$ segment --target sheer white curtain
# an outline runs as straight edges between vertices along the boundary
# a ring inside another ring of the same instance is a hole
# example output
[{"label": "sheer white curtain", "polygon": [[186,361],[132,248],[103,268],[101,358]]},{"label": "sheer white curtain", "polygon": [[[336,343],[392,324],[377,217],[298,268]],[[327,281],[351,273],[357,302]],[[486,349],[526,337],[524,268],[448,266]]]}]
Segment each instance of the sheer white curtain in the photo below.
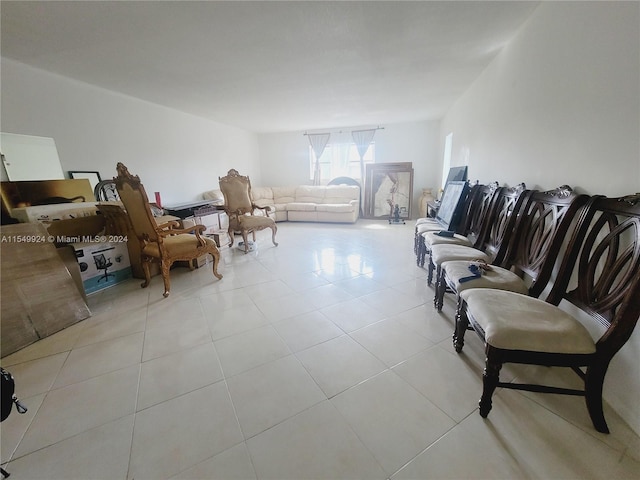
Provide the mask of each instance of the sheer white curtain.
[{"label": "sheer white curtain", "polygon": [[361,184],[364,185],[365,181],[365,177],[364,156],[373,140],[376,130],[377,129],[369,129],[367,130],[362,130],[352,131],[352,136],[357,148],[360,158],[361,180]]},{"label": "sheer white curtain", "polygon": [[330,137],[330,133],[322,133],[318,134],[308,134],[308,138],[311,146],[313,150],[315,157],[315,164],[313,184],[316,185],[320,185],[321,178],[320,167],[319,159],[324,151]]}]

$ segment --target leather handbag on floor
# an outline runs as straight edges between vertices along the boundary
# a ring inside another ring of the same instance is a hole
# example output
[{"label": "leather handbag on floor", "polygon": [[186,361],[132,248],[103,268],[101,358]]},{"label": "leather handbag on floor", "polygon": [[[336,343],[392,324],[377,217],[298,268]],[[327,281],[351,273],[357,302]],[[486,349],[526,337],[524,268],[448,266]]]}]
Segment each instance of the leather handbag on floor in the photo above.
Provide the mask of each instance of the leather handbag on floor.
[{"label": "leather handbag on floor", "polygon": [[8,417],[11,412],[13,404],[15,403],[17,411],[22,414],[26,413],[27,409],[19,400],[14,393],[15,391],[15,382],[13,377],[9,372],[2,368],[0,368],[1,394],[1,417],[0,421],[4,421]]}]

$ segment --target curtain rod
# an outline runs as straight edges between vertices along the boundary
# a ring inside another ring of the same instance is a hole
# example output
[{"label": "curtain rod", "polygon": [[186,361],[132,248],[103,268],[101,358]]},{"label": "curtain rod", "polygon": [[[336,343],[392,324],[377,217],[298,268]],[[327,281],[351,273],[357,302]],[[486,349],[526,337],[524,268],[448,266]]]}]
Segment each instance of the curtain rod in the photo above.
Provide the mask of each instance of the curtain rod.
[{"label": "curtain rod", "polygon": [[[360,130],[381,130],[386,128],[378,126],[374,128],[364,128]],[[317,133],[317,134],[332,133],[343,133],[343,129],[338,131],[331,132],[331,131]],[[310,135],[306,130],[303,134],[303,136],[307,136]],[[351,130],[354,131],[359,131],[357,130]]]}]

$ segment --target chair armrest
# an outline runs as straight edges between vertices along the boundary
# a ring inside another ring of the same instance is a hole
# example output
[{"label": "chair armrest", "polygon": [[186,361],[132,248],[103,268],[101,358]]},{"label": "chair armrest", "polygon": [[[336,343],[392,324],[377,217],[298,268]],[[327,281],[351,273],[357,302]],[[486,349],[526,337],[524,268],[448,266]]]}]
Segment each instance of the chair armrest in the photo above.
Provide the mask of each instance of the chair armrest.
[{"label": "chair armrest", "polygon": [[266,211],[265,212],[267,217],[269,217],[269,212],[271,211],[271,207],[269,206],[260,207],[260,206],[253,204],[252,205],[252,209],[255,210],[257,209]]},{"label": "chair armrest", "polygon": [[[185,234],[195,233],[197,237],[204,232],[207,227],[203,225],[195,225],[188,228],[181,229],[177,229],[159,230],[158,234],[162,236],[168,236],[181,234]],[[170,223],[172,222],[167,222]]]},{"label": "chair armrest", "polygon": [[180,225],[179,221],[172,220],[161,224],[158,224],[157,227],[162,230],[178,228]]}]

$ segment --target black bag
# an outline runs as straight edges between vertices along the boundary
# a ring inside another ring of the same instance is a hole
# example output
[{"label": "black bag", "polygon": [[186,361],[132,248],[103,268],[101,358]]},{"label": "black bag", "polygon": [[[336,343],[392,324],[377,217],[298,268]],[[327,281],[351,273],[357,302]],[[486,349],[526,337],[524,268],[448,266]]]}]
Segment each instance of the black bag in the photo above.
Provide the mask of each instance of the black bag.
[{"label": "black bag", "polygon": [[27,409],[24,405],[22,405],[14,393],[15,391],[15,383],[14,379],[10,373],[0,367],[0,378],[1,386],[0,384],[1,406],[1,417],[0,421],[4,421],[8,417],[11,412],[12,407],[15,402],[17,410],[21,414],[26,413]]}]

